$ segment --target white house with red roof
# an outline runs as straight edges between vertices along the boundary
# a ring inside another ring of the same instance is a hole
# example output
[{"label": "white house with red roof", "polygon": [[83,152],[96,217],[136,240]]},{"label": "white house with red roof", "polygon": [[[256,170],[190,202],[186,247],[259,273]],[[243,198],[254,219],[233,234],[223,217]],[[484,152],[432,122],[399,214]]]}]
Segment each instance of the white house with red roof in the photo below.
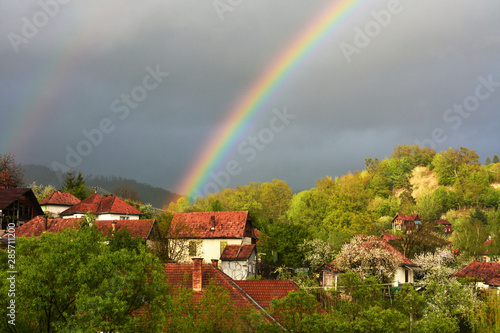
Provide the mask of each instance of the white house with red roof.
[{"label": "white house with red roof", "polygon": [[242,244],[238,245],[226,245],[220,257],[221,269],[223,272],[235,280],[245,280],[251,276],[255,276],[256,272],[256,261],[257,257],[256,246],[255,244]]},{"label": "white house with red roof", "polygon": [[51,215],[55,218],[61,217],[60,213],[79,203],[80,203],[80,199],[76,198],[73,194],[66,192],[59,191],[55,191],[40,201],[40,205],[45,214]]},{"label": "white house with red roof", "polygon": [[115,196],[102,196],[96,193],[73,206],[61,212],[60,215],[64,218],[80,218],[89,212],[95,215],[97,220],[138,220],[143,213],[119,198]]},{"label": "white house with red roof", "polygon": [[207,261],[214,259],[219,260],[226,247],[230,245],[246,245],[255,244],[256,240],[251,220],[247,211],[233,211],[231,212],[205,212],[183,213],[175,213],[171,223],[171,230],[179,230],[178,234],[168,236],[189,240],[189,248],[184,249],[185,254],[182,257],[181,262],[190,262],[193,257],[200,257]]}]

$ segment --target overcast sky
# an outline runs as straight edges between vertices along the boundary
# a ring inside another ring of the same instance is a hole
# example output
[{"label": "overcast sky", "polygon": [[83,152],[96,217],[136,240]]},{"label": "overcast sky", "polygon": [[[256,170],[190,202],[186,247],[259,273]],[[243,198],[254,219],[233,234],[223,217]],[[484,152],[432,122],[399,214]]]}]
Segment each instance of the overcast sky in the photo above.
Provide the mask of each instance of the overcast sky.
[{"label": "overcast sky", "polygon": [[[219,0],[215,1],[171,0],[62,0],[18,1],[0,0],[0,153],[13,152],[19,162],[71,168],[96,175],[113,175],[130,178],[174,191],[207,142],[220,133],[220,127],[233,108],[270,66],[330,5],[331,1],[249,0]],[[236,160],[242,170],[230,179],[229,187],[256,181],[268,182],[275,178],[286,180],[295,191],[312,188],[316,179],[363,169],[365,157],[385,158],[397,144],[433,145],[438,150],[461,146],[477,150],[483,163],[487,156],[500,155],[500,2],[484,0],[437,0],[391,1],[362,1],[291,73],[256,117],[251,120],[225,159],[212,173],[220,172],[229,160]],[[286,121],[275,121],[277,111],[288,114]]]}]

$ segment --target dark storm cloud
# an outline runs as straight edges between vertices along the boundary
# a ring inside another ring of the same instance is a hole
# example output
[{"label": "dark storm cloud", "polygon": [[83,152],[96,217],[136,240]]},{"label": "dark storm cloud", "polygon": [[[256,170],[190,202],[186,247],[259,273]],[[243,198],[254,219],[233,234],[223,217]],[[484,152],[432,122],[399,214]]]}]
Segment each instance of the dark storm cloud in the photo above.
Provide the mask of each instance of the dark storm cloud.
[{"label": "dark storm cloud", "polygon": [[[173,190],[208,140],[219,131],[219,126],[237,102],[268,67],[326,6],[324,1],[293,2],[287,1],[244,1],[221,14],[210,1],[65,1],[31,39],[14,47],[9,37],[13,33],[22,36],[23,24],[44,10],[39,3],[54,4],[58,1],[16,2],[0,0],[1,12],[0,133],[3,142],[11,141],[13,133],[6,130],[26,101],[36,96],[47,105],[40,111],[33,105],[33,112],[44,112],[37,128],[30,128],[30,140],[14,152],[22,162],[50,165],[54,162],[66,163],[67,147],[74,149],[86,138],[83,132],[98,129],[102,119],[109,119],[113,128],[75,168],[89,173],[129,177]],[[342,43],[356,47],[356,33],[374,22],[374,12],[388,9],[389,1],[375,1],[364,4],[310,53],[237,140],[220,168],[231,158],[240,162],[243,171],[231,180],[230,186],[281,177],[297,190],[313,187],[316,179],[327,175],[335,176],[364,167],[364,157],[387,157],[395,145],[430,141],[438,150],[461,145],[478,150],[483,161],[487,155],[498,154],[500,87],[493,86],[494,91],[472,111],[458,121],[445,117],[447,110],[473,96],[481,78],[500,82],[498,55],[500,51],[500,3],[488,1],[400,1],[398,13],[349,58],[341,48]],[[274,108],[285,109],[297,116],[248,161],[249,155],[241,153],[236,147],[270,126]],[[170,73],[131,108],[124,99],[134,91],[138,93],[148,73],[147,67]],[[447,137],[432,138],[436,128]],[[117,112],[116,106],[129,108],[126,116],[124,110]]]}]

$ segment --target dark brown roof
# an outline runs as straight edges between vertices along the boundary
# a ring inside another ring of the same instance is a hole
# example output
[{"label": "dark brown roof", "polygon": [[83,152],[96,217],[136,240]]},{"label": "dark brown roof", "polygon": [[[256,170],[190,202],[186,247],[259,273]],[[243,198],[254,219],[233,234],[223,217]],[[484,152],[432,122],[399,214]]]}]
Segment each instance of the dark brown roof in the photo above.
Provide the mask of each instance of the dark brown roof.
[{"label": "dark brown roof", "polygon": [[[38,237],[44,232],[58,232],[68,228],[78,229],[81,218],[67,218],[49,219],[45,220],[45,216],[37,216],[16,229],[16,237]],[[148,238],[155,222],[155,219],[145,219],[143,220],[99,220],[95,221],[95,226],[105,234],[109,236],[109,230],[112,230],[112,223],[116,221],[116,231],[126,228],[131,233],[133,238],[139,237],[144,239]],[[45,223],[47,223],[47,229],[45,229]]]},{"label": "dark brown roof", "polygon": [[30,197],[35,204],[35,208],[37,209],[37,213],[41,215],[43,212],[39,205],[37,200],[34,194],[30,188],[13,188],[9,189],[0,189],[0,210],[7,208],[11,204],[22,196]]},{"label": "dark brown roof", "polygon": [[40,205],[53,205],[72,206],[77,204],[81,201],[80,200],[70,193],[67,192],[58,191],[51,193],[51,194],[40,201]]},{"label": "dark brown roof", "polygon": [[227,245],[221,255],[220,259],[224,261],[235,261],[248,260],[252,254],[255,250],[256,244],[243,244],[241,245]]},{"label": "dark brown roof", "polygon": [[414,221],[419,220],[419,218],[418,214],[406,214],[408,215],[403,214],[399,214],[393,219],[393,223],[396,220],[410,221]]},{"label": "dark brown roof", "polygon": [[277,298],[282,298],[287,296],[290,291],[298,291],[299,289],[297,285],[293,281],[285,280],[244,280],[240,281],[235,281],[248,295],[260,305],[264,308],[269,308],[272,299]]},{"label": "dark brown roof", "polygon": [[463,278],[465,277],[482,279],[485,284],[490,285],[500,285],[500,263],[496,262],[482,262],[474,261],[455,274],[451,277],[459,277]]},{"label": "dark brown roof", "polygon": [[62,216],[77,214],[85,214],[89,212],[96,214],[121,214],[140,215],[144,214],[138,210],[119,198],[114,196],[107,196],[103,197],[96,193],[75,205],[60,213],[61,217]]},{"label": "dark brown roof", "polygon": [[449,221],[443,220],[438,220],[435,222],[443,225],[450,225],[450,226],[452,225]]},{"label": "dark brown roof", "polygon": [[205,212],[183,213],[175,213],[172,220],[172,225],[174,226],[184,223],[189,227],[186,235],[181,235],[181,237],[196,238],[234,238],[253,237],[253,228],[249,229],[247,227],[247,222],[251,224],[248,211],[233,211],[231,212]]}]

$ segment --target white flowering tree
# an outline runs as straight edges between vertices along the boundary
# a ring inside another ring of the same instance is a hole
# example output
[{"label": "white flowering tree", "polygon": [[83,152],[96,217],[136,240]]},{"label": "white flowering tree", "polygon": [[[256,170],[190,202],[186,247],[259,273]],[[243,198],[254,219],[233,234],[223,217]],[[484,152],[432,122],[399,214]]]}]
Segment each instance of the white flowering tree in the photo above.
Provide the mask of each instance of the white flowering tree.
[{"label": "white flowering tree", "polygon": [[358,273],[362,279],[371,276],[384,283],[388,283],[392,282],[394,275],[399,263],[399,259],[397,254],[389,249],[386,243],[382,240],[378,238],[370,236],[356,236],[348,243],[344,244],[335,259],[335,263],[338,268],[345,271],[352,271]]},{"label": "white flowering tree", "polygon": [[420,267],[424,273],[426,273],[432,270],[436,270],[443,271],[445,275],[451,275],[457,271],[459,266],[463,263],[463,258],[457,256],[453,254],[451,249],[445,247],[441,248],[437,248],[435,252],[431,252],[421,253],[416,256],[412,261]]},{"label": "white flowering tree", "polygon": [[304,242],[298,246],[300,251],[304,253],[304,262],[314,271],[324,263],[330,263],[334,258],[334,252],[333,247],[329,244],[319,239],[314,239],[312,240],[304,240]]}]

